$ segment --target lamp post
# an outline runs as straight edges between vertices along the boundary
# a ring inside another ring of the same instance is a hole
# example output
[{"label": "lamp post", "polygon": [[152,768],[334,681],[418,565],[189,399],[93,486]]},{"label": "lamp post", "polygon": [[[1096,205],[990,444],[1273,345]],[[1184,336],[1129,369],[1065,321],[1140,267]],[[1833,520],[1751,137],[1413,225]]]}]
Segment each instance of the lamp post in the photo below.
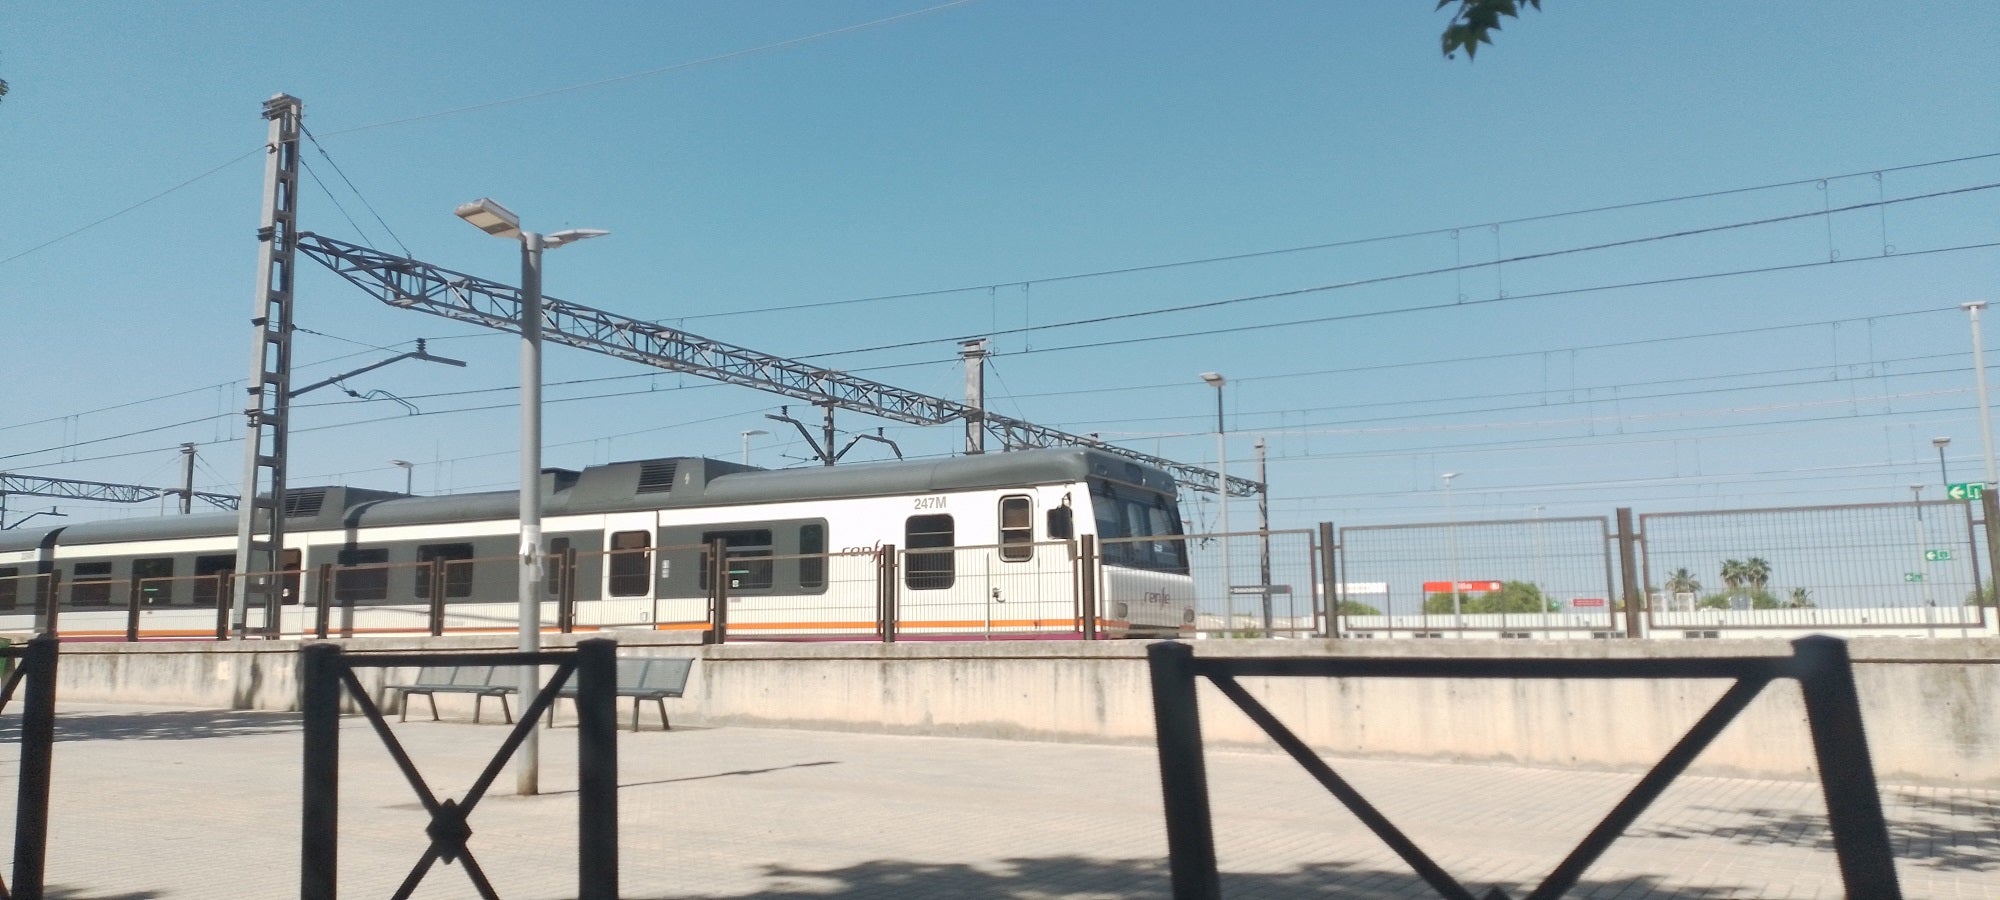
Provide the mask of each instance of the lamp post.
[{"label": "lamp post", "polygon": [[741,463],[747,467],[750,463],[750,439],[755,436],[764,436],[769,434],[767,430],[757,429],[749,429],[741,432],[742,440],[742,450]]},{"label": "lamp post", "polygon": [[[546,235],[521,229],[519,216],[494,200],[483,198],[457,207],[454,214],[487,233],[504,239],[518,240],[522,249],[521,304],[521,424],[520,563],[518,593],[518,649],[529,654],[538,650],[543,576],[541,521],[541,391],[542,259],[543,251],[609,233],[594,229],[570,229]],[[517,794],[538,794],[538,741],[530,728],[518,751]],[[519,678],[519,695],[524,701],[539,692],[538,666],[522,666]]]},{"label": "lamp post", "polygon": [[[1974,597],[1979,598],[1985,596],[1986,588],[1983,584],[1978,551],[1978,532],[1976,528],[1971,503],[1964,503],[1967,537],[1967,560],[1971,568],[1974,584]],[[1947,436],[1933,437],[1931,442],[1938,452],[1941,490],[1949,493],[1950,484],[1945,458],[1945,448],[1952,440]]]},{"label": "lamp post", "polygon": [[1550,627],[1549,608],[1550,604],[1544,581],[1543,565],[1544,549],[1543,515],[1545,510],[1544,505],[1535,505],[1530,508],[1535,520],[1535,563],[1534,568],[1536,589],[1545,639],[1552,637]]},{"label": "lamp post", "polygon": [[1986,382],[1982,331],[1980,324],[1980,313],[1988,304],[1984,301],[1975,301],[1961,304],[1961,308],[1968,311],[1972,335],[1974,364],[1981,433],[1984,451],[1984,484],[1990,489],[2000,484],[2000,477],[1996,477],[1995,456],[1991,418]]},{"label": "lamp post", "polygon": [[[1912,501],[1915,514],[1915,527],[1918,557],[1928,562],[1929,556],[1921,497],[1923,485],[1919,483],[1909,485],[1912,495]],[[1920,567],[1917,574],[1920,585],[1921,583],[1927,623],[1934,628],[1936,612],[1932,586],[1927,567]],[[1930,636],[1936,636],[1933,631]]]},{"label": "lamp post", "polygon": [[1227,379],[1218,372],[1201,373],[1201,379],[1216,389],[1216,430],[1218,450],[1218,476],[1219,526],[1221,533],[1222,583],[1225,611],[1224,631],[1227,636],[1233,629],[1233,596],[1230,591],[1231,584],[1229,534],[1229,489],[1227,479],[1226,434],[1224,424],[1224,400],[1223,391]]},{"label": "lamp post", "polygon": [[1447,531],[1449,562],[1449,575],[1451,582],[1454,627],[1460,630],[1459,637],[1463,637],[1462,605],[1459,580],[1458,555],[1455,532],[1455,511],[1451,483],[1460,473],[1441,473],[1447,502]]},{"label": "lamp post", "polygon": [[393,459],[388,462],[393,466],[403,469],[405,473],[405,495],[413,495],[413,474],[414,462],[398,459]]}]

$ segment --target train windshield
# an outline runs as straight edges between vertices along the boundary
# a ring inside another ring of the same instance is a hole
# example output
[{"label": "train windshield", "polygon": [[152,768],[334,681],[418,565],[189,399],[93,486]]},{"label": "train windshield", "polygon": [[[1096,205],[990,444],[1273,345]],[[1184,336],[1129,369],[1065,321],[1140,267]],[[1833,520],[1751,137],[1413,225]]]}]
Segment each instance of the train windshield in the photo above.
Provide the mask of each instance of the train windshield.
[{"label": "train windshield", "polygon": [[[1090,489],[1102,558],[1106,564],[1184,574],[1189,572],[1186,547],[1177,503],[1170,495],[1157,491],[1092,479]],[[1159,538],[1154,540],[1134,540],[1142,538]]]}]

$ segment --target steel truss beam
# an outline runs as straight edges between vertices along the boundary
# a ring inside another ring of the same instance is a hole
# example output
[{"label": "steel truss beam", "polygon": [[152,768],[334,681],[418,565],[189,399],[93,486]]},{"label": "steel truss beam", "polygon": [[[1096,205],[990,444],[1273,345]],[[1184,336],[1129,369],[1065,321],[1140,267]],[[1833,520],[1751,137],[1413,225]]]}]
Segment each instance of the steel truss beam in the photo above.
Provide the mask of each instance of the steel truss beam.
[{"label": "steel truss beam", "polygon": [[[1008,449],[1072,446],[1089,447],[1166,469],[1187,489],[1213,493],[1219,489],[1219,473],[1114,445],[851,375],[693,335],[677,329],[543,296],[543,340],[797,399],[917,425],[943,424],[955,421],[979,422]],[[519,334],[522,299],[518,288],[308,232],[299,234],[297,250],[387,304]],[[1265,484],[1231,475],[1227,485],[1231,497],[1263,494]]]},{"label": "steel truss beam", "polygon": [[[0,494],[125,503],[140,503],[168,496],[180,496],[185,492],[178,488],[167,488],[66,479],[37,477],[0,473]],[[238,496],[195,491],[192,496],[220,509],[229,510],[238,509]]]}]

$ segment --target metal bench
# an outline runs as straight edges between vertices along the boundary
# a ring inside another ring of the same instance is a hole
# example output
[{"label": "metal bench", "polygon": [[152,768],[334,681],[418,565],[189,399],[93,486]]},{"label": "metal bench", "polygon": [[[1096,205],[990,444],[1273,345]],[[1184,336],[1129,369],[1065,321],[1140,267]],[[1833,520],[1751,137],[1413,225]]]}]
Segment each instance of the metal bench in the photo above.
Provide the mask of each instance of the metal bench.
[{"label": "metal bench", "polygon": [[475,722],[479,722],[483,700],[488,697],[496,697],[501,701],[507,724],[513,722],[507,697],[519,689],[509,681],[514,675],[514,667],[429,665],[421,667],[411,683],[387,685],[387,689],[400,695],[402,702],[398,721],[406,721],[409,697],[422,694],[429,701],[434,721],[440,720],[434,698],[437,693],[472,694],[475,699]]},{"label": "metal bench", "polygon": [[[654,701],[658,707],[663,730],[672,730],[663,700],[682,697],[694,662],[693,658],[653,658],[621,657],[617,659],[615,696],[633,698],[632,731],[639,731],[639,713],[641,702],[648,700]],[[578,690],[571,680],[559,688],[558,696],[575,700]],[[548,726],[553,728],[555,716],[555,704],[549,709]]]}]

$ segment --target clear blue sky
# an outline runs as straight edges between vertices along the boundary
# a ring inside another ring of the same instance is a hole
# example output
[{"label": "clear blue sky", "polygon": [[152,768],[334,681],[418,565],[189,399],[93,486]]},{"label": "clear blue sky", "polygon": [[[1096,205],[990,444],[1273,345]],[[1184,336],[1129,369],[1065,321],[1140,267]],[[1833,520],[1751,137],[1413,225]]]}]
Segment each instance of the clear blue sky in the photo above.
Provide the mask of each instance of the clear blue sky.
[{"label": "clear blue sky", "polygon": [[[1989,2],[1688,3],[1642,17],[1628,5],[1555,0],[1507,28],[1476,62],[1440,58],[1434,4],[918,2],[674,3],[10,4],[0,8],[0,161],[0,298],[8,312],[0,471],[170,486],[182,441],[199,444],[201,489],[237,490],[261,185],[262,101],[282,91],[306,103],[304,228],[513,284],[517,253],[452,217],[455,204],[492,195],[540,230],[597,226],[614,234],[548,256],[549,294],[950,398],[963,390],[956,338],[995,334],[988,402],[998,411],[1197,464],[1215,461],[1214,394],[1198,374],[1225,372],[1231,471],[1244,472],[1256,434],[1268,440],[1275,525],[1439,520],[1447,471],[1458,515],[1483,519],[1677,509],[1908,500],[1910,483],[1938,481],[1932,435],[1949,435],[1953,480],[1977,480],[1981,460],[1965,300],[2000,299],[2000,248],[2000,225],[2000,84],[1989,57],[2000,6]],[[295,357],[301,384],[408,350],[419,336],[468,369],[401,363],[346,384],[406,399],[357,401],[330,387],[298,401],[292,483],[402,487],[390,458],[414,459],[420,492],[506,489],[516,478],[516,339],[381,305],[301,257]],[[785,400],[551,347],[547,465],[690,454],[735,458],[751,428],[755,463],[799,466],[805,445],[762,416]],[[911,457],[956,452],[963,429],[908,427],[845,415],[842,427],[886,431]],[[1079,327],[1067,321],[1352,283],[1367,283]],[[76,518],[161,513],[57,501]],[[933,291],[922,296],[774,312],[772,308]],[[1726,227],[1882,201],[1898,202],[1750,227]],[[1190,503],[1194,528],[1214,524],[1211,500]],[[16,514],[52,502],[13,497]]]}]

